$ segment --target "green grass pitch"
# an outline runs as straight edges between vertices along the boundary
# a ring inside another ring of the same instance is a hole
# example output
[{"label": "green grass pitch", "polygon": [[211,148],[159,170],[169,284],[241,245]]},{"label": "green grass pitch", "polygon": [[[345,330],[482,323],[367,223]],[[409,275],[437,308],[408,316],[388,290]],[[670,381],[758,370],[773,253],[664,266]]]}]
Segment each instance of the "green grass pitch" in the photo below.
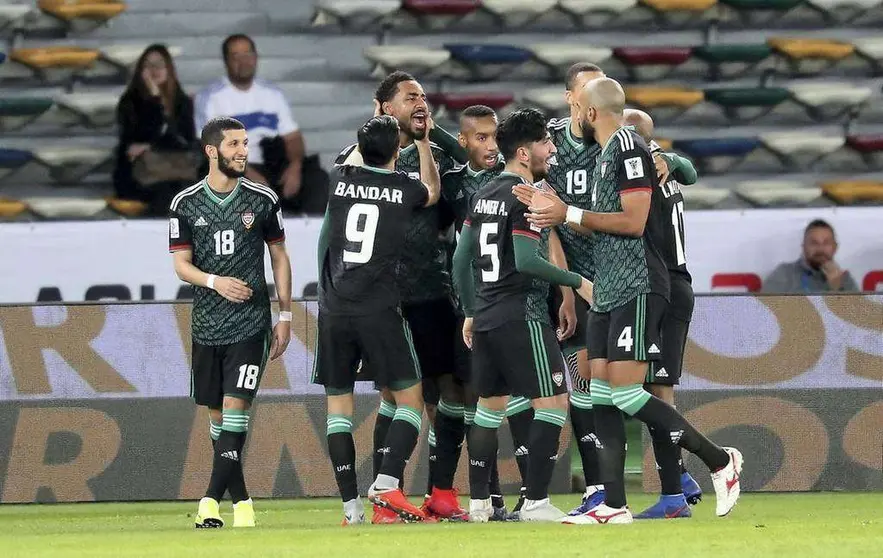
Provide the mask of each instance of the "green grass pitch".
[{"label": "green grass pitch", "polygon": [[[628,526],[570,526],[547,524],[453,524],[340,527],[341,513],[339,501],[329,499],[256,501],[258,528],[246,530],[194,530],[192,520],[197,503],[149,503],[0,506],[0,546],[3,557],[30,556],[107,556],[212,557],[220,556],[381,557],[463,556],[506,557],[676,557],[823,557],[880,556],[883,550],[883,497],[879,494],[745,494],[728,518],[715,518],[713,496],[695,508],[693,519],[643,522]],[[650,495],[632,494],[630,503],[633,510],[640,510],[654,499]],[[565,510],[577,502],[578,495],[555,496],[552,501]],[[232,525],[232,510],[226,501],[221,512]]]}]

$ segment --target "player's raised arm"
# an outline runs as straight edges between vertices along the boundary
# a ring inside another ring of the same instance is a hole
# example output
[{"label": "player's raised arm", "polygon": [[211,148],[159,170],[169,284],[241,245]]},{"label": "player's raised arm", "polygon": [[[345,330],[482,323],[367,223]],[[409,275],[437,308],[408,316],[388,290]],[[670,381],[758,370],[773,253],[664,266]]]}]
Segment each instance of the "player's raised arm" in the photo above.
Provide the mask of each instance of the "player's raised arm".
[{"label": "player's raised arm", "polygon": [[457,137],[451,134],[438,125],[434,125],[430,130],[429,135],[429,139],[437,144],[449,156],[458,164],[466,164],[469,159],[468,152],[460,144]]},{"label": "player's raised arm", "polygon": [[[427,207],[433,205],[438,202],[441,190],[441,181],[438,168],[434,159],[430,142],[427,134],[423,139],[415,140],[415,144],[418,152],[420,163],[420,178],[423,183],[428,188],[429,194],[426,204]],[[431,130],[433,123],[430,116],[428,124]]]}]

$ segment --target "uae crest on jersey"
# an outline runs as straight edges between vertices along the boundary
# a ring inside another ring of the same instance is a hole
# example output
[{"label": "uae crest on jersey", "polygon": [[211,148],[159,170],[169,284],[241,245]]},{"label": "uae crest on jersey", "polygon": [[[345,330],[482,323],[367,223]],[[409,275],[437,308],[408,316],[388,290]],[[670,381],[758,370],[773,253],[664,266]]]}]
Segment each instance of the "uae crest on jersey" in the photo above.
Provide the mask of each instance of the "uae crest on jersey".
[{"label": "uae crest on jersey", "polygon": [[254,223],[255,219],[255,214],[250,211],[246,211],[241,214],[241,218],[242,222],[246,229],[250,229]]},{"label": "uae crest on jersey", "polygon": [[552,374],[552,378],[556,385],[560,387],[562,384],[564,380],[564,376],[562,372],[556,372]]}]

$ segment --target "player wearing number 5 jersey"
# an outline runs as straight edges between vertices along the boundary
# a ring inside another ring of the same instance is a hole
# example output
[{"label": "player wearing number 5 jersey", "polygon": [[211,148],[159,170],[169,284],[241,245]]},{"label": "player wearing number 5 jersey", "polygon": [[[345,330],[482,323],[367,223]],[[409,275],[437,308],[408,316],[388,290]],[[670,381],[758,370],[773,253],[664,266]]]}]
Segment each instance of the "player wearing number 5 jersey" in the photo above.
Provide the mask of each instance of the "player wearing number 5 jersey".
[{"label": "player wearing number 5 jersey", "polygon": [[[233,118],[215,118],[205,125],[201,137],[211,170],[202,181],[180,192],[172,201],[170,211],[169,241],[177,277],[193,285],[191,394],[197,404],[209,408],[214,458],[209,487],[199,504],[195,523],[197,528],[222,527],[223,523],[218,502],[229,489],[234,510],[234,527],[254,526],[253,506],[246,489],[242,468],[242,454],[249,421],[249,410],[268,358],[276,359],[285,351],[290,339],[291,305],[291,268],[285,245],[284,225],[277,195],[271,189],[244,178],[248,153],[248,139],[244,126]],[[265,245],[269,246],[272,268],[279,300],[279,321],[271,333],[270,300],[264,272]]]},{"label": "player wearing number 5 jersey", "polygon": [[352,434],[353,390],[360,361],[372,370],[375,387],[391,392],[395,400],[395,413],[383,443],[383,459],[376,478],[368,493],[372,503],[395,513],[404,520],[424,520],[425,513],[410,503],[399,488],[405,466],[417,442],[423,410],[420,368],[409,325],[402,316],[400,296],[395,279],[406,232],[418,211],[437,202],[440,194],[440,178],[427,137],[415,141],[420,160],[420,181],[394,170],[399,152],[399,123],[393,116],[377,116],[368,121],[358,132],[358,144],[363,166],[338,165],[334,170],[330,197],[319,240],[319,300],[318,337],[312,382],[325,386],[327,398],[327,442],[344,509],[344,526],[364,522],[364,511],[356,483],[355,447]]}]

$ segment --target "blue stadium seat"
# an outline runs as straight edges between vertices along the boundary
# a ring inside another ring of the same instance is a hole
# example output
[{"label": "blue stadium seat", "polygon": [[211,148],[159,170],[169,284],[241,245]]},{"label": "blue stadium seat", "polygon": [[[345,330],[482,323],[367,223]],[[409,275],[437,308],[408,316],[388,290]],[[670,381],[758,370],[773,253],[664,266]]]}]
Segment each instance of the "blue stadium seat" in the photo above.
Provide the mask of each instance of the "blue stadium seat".
[{"label": "blue stadium seat", "polygon": [[751,138],[724,138],[702,139],[674,140],[673,145],[676,150],[683,151],[689,155],[698,159],[721,156],[736,157],[746,156],[762,144],[756,136]]},{"label": "blue stadium seat", "polygon": [[0,52],[0,64],[4,63],[6,59],[6,54],[2,52]]},{"label": "blue stadium seat", "polygon": [[0,148],[0,178],[7,176],[30,162],[33,158],[32,152],[20,149]]},{"label": "blue stadium seat", "polygon": [[458,43],[454,44],[445,44],[444,48],[450,52],[451,59],[459,63],[467,72],[472,79],[493,79],[504,71],[509,70],[532,59],[533,55],[531,51],[525,48],[511,45],[491,44],[469,44]]}]

